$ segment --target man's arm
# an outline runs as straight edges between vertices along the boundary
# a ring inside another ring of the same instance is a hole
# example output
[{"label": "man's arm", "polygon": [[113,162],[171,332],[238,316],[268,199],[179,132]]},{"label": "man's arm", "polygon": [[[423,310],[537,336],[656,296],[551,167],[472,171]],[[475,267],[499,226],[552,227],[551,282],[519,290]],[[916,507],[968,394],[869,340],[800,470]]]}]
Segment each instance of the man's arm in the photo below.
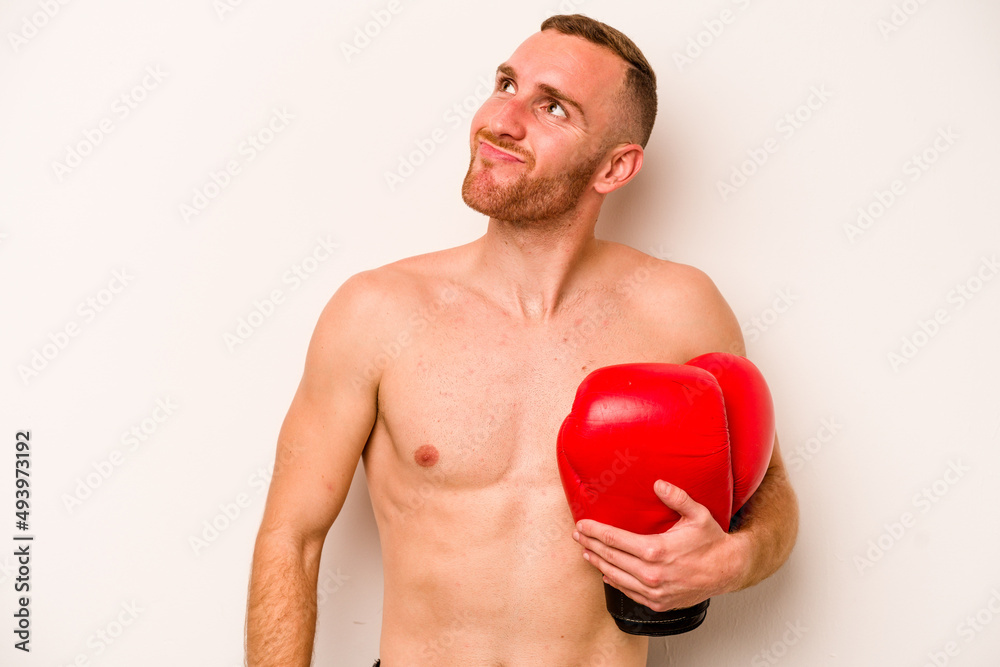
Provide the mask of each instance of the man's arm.
[{"label": "man's arm", "polygon": [[375,421],[378,373],[372,363],[370,327],[375,300],[370,274],[364,273],[351,277],[336,292],[322,312],[310,342],[302,378],[279,433],[274,470],[253,557],[246,618],[246,662],[249,667],[304,667],[311,663],[316,619],[316,588],[322,548],[328,530],[341,510],[362,452]]},{"label": "man's arm", "polygon": [[770,576],[785,562],[794,544],[798,523],[797,501],[784,473],[777,449],[769,469],[757,491],[739,514],[741,526],[732,533],[724,532],[705,507],[694,501],[682,490],[661,480],[653,488],[661,501],[680,515],[680,521],[660,535],[639,535],[590,520],[579,521],[574,536],[585,548],[584,557],[604,574],[604,580],[654,611],[688,607],[714,596],[747,588]]},{"label": "man's arm", "polygon": [[[798,527],[798,503],[787,476],[776,437],[768,469],[759,487],[734,519],[733,533],[724,532],[705,507],[694,501],[682,490],[661,479],[653,489],[662,502],[680,515],[678,522],[666,532],[658,535],[639,535],[591,520],[579,521],[573,536],[584,548],[584,557],[604,574],[604,580],[655,611],[687,607],[713,596],[749,587],[772,575],[788,558],[796,539]],[[683,300],[694,307],[685,334],[692,342],[685,356],[689,359],[704,353],[717,351],[745,355],[745,348],[738,321],[712,282],[702,272],[683,266],[680,271],[684,278]],[[676,312],[676,304],[656,304],[662,312]]]},{"label": "man's arm", "polygon": [[786,469],[780,454],[778,439],[776,435],[770,464],[764,478],[757,490],[733,518],[730,535],[738,540],[736,552],[744,556],[741,574],[728,586],[728,591],[736,591],[755,585],[773,574],[789,557],[797,537],[799,514],[797,499],[789,481]]}]

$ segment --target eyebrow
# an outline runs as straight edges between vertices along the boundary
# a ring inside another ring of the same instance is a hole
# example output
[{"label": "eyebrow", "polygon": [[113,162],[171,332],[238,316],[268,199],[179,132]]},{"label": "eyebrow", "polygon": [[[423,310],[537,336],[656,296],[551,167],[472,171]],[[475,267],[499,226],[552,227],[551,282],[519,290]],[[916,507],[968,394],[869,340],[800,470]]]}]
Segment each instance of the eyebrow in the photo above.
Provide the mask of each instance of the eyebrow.
[{"label": "eyebrow", "polygon": [[[584,120],[586,120],[586,115],[581,105],[575,100],[553,86],[543,83],[539,83],[537,88],[552,98],[559,100],[575,108]],[[507,63],[503,63],[497,67],[497,72],[517,80],[516,70]]]}]

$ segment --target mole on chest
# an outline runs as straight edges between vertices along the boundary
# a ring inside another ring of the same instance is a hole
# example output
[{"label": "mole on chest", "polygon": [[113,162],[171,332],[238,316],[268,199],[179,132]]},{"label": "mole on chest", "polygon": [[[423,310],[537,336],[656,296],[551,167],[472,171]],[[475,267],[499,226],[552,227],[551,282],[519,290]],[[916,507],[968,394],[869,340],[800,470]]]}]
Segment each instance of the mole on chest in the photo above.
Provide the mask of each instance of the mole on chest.
[{"label": "mole on chest", "polygon": [[414,459],[416,463],[422,467],[430,467],[435,465],[439,458],[439,452],[433,445],[427,444],[418,448],[414,453]]}]

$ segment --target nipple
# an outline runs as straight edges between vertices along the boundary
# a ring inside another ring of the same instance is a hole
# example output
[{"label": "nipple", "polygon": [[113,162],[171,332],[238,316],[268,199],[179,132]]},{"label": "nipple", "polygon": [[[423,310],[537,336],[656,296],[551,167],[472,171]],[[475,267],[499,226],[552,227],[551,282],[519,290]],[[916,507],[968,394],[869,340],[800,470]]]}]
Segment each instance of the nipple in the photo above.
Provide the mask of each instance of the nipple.
[{"label": "nipple", "polygon": [[439,458],[439,452],[433,445],[427,444],[418,448],[414,454],[414,459],[416,463],[422,467],[430,467],[435,465]]}]

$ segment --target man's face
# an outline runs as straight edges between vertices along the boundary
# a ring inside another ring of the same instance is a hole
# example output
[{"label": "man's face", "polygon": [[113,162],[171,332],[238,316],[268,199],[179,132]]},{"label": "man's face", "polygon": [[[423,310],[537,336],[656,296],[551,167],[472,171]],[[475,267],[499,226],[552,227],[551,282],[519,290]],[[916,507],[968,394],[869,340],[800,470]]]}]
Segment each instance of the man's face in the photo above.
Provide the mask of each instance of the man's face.
[{"label": "man's face", "polygon": [[577,37],[546,29],[528,38],[498,70],[494,92],[473,117],[470,133],[471,162],[461,190],[468,206],[486,215],[509,222],[526,223],[558,217],[574,209],[613,144],[615,113],[613,102],[624,77],[625,63],[609,50]]}]

